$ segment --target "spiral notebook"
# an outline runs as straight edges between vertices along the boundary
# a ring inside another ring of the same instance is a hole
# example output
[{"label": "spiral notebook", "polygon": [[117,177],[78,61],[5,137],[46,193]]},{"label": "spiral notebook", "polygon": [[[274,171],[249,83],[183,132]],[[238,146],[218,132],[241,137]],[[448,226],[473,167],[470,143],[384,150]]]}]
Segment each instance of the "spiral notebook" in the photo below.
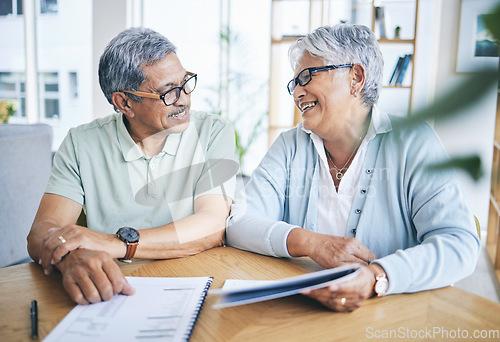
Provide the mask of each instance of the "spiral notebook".
[{"label": "spiral notebook", "polygon": [[[137,291],[133,296],[115,295],[110,301],[87,305],[77,305],[54,329],[44,341],[118,341],[122,342],[142,340],[153,341],[188,341],[205,299],[208,290],[214,277],[196,277],[178,278],[156,277],[126,277],[129,282]],[[43,308],[40,308],[40,314],[43,315]]]}]

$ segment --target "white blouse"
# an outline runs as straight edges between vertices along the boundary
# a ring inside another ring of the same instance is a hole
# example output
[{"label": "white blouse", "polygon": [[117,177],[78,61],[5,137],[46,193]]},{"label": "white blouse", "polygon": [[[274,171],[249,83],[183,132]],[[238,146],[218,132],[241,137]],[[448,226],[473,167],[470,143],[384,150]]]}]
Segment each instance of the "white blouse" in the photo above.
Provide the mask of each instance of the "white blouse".
[{"label": "white blouse", "polygon": [[308,130],[303,130],[311,135],[312,140],[320,158],[320,169],[318,203],[318,219],[317,232],[335,236],[346,236],[348,221],[358,184],[369,141],[375,137],[374,121],[379,120],[379,114],[378,110],[373,110],[370,124],[367,133],[353,159],[349,167],[342,178],[337,192],[330,172],[322,138]]}]

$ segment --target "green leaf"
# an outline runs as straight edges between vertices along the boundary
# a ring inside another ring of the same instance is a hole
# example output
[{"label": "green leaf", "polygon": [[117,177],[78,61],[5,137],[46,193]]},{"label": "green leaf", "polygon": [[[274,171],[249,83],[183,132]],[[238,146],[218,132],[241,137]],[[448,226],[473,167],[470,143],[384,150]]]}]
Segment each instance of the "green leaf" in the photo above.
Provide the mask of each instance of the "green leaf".
[{"label": "green leaf", "polygon": [[399,120],[393,125],[396,129],[400,126],[412,125],[419,121],[433,119],[437,121],[458,117],[466,111],[463,111],[486,95],[492,87],[497,85],[499,73],[495,70],[488,70],[487,72],[481,73],[475,73],[469,76],[458,85],[451,89],[444,95],[439,98],[435,103],[417,112],[404,120]]},{"label": "green leaf", "polygon": [[436,164],[429,166],[429,170],[441,170],[445,169],[454,168],[458,170],[463,170],[476,181],[480,179],[483,175],[483,170],[482,166],[481,159],[478,155],[469,155],[471,156],[459,157],[454,157],[448,161]]}]

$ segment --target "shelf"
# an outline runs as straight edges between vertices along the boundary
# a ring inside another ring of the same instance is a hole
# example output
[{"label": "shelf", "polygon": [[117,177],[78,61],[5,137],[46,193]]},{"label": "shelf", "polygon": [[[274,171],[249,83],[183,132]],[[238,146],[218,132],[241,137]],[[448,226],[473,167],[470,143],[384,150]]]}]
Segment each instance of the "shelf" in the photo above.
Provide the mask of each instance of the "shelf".
[{"label": "shelf", "polygon": [[486,249],[489,259],[492,260],[494,259],[494,256],[496,252],[496,246],[492,244],[487,244],[486,247]]},{"label": "shelf", "polygon": [[401,89],[412,89],[412,87],[411,86],[407,86],[395,85],[397,86],[384,85],[383,88]]},{"label": "shelf", "polygon": [[[372,10],[371,29],[379,38],[377,40],[381,48],[387,66],[384,69],[384,83],[383,87],[386,91],[381,94],[381,98],[379,102],[380,106],[386,105],[385,111],[390,112],[395,112],[406,113],[411,116],[413,105],[413,98],[415,67],[415,63],[417,55],[417,48],[416,44],[418,29],[419,0],[408,0],[403,2],[409,4],[405,6],[404,21],[400,20],[390,26],[390,21],[387,21],[388,14],[401,13],[401,7],[396,5],[395,2],[384,0],[381,1],[371,0]],[[391,93],[391,91],[398,89],[406,89],[409,91],[407,105],[400,100],[396,106],[390,97],[394,96],[395,91]],[[389,34],[394,31],[396,23],[401,29],[401,38],[394,38]],[[412,56],[409,65],[404,62],[404,68],[400,61],[405,58],[408,54]],[[398,79],[398,85],[394,85]],[[396,75],[394,79],[391,75]],[[403,76],[399,75],[403,72]]]},{"label": "shelf", "polygon": [[390,44],[415,44],[415,39],[393,39],[381,38],[377,40],[379,43]]},{"label": "shelf", "polygon": [[295,42],[298,38],[304,37],[304,35],[286,35],[284,36],[283,36],[279,39],[274,39],[274,37],[271,41],[271,44],[284,43],[291,43]]},{"label": "shelf", "polygon": [[486,244],[486,251],[494,271],[499,285],[500,283],[500,91],[497,100],[497,107],[494,139],[493,144],[493,152],[491,178],[490,198]]},{"label": "shelf", "polygon": [[500,270],[497,268],[495,266],[492,261],[494,260],[496,254],[496,250],[497,246],[492,244],[487,244],[486,247],[487,254],[492,264],[497,281],[500,285]]}]

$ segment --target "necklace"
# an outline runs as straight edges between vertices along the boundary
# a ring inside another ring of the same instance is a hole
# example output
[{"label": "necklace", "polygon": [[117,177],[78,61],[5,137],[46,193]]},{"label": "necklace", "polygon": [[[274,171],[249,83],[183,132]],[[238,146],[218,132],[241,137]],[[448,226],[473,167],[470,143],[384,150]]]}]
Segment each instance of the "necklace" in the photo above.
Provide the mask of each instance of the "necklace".
[{"label": "necklace", "polygon": [[337,180],[341,180],[343,178],[344,174],[343,170],[347,168],[346,167],[352,159],[361,144],[362,140],[360,136],[360,140],[356,147],[353,150],[350,156],[342,168],[337,167],[334,162],[333,158],[328,150],[324,147],[328,160],[332,163],[333,167],[337,170],[337,174],[336,172],[335,177]]}]

